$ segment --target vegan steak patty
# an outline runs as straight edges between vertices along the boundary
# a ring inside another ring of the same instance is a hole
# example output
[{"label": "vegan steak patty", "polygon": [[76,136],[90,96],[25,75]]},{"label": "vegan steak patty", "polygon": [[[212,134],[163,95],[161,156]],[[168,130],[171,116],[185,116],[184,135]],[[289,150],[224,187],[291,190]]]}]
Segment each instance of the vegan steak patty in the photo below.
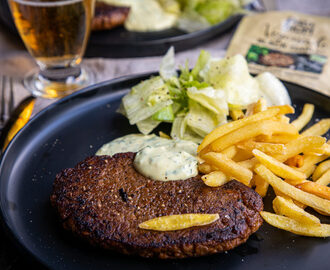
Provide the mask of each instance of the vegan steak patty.
[{"label": "vegan steak patty", "polygon": [[[198,176],[185,180],[163,182],[152,180],[143,176],[135,170],[133,164],[135,153],[121,153],[113,156],[95,156],[88,158],[74,167],[64,170],[56,176],[51,197],[51,204],[56,210],[65,229],[72,231],[77,236],[86,240],[94,245],[128,254],[140,255],[144,257],[179,258],[207,255],[231,249],[246,241],[262,224],[262,219],[259,213],[263,208],[262,198],[250,188],[234,180],[220,187],[214,188],[206,186]],[[147,220],[161,216],[185,213],[218,213],[220,218],[211,224],[182,230],[162,232],[140,229],[138,225]]]}]

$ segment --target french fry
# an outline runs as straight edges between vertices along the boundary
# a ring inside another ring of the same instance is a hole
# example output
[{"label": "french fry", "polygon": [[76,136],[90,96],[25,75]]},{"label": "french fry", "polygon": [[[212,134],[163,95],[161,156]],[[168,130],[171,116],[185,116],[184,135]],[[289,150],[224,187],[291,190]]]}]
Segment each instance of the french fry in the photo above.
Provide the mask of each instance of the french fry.
[{"label": "french fry", "polygon": [[201,164],[198,164],[198,169],[201,173],[208,174],[214,171],[218,170],[218,169],[205,162]]},{"label": "french fry", "polygon": [[322,146],[325,142],[325,138],[317,136],[305,136],[307,137],[300,136],[300,137],[287,143],[285,146],[286,150],[284,155],[278,155],[274,156],[276,159],[283,162],[289,158],[297,155],[303,152],[309,151],[314,148]]},{"label": "french fry", "polygon": [[283,155],[285,152],[285,148],[284,144],[277,144],[269,143],[257,142],[251,139],[250,140],[244,141],[237,144],[237,147],[241,149],[243,149],[247,151],[252,151],[253,149],[257,149],[265,153],[273,155],[277,154],[279,155]]},{"label": "french fry", "polygon": [[[314,183],[316,183],[320,185],[324,185],[325,186],[329,184],[330,182],[330,169],[328,173],[327,172]],[[307,182],[307,183],[311,181],[294,181],[287,179],[284,181],[294,186]],[[294,203],[298,205],[300,208],[304,208],[307,207],[303,204],[296,201]],[[323,215],[328,215],[328,214],[321,211],[317,209],[313,209]]]},{"label": "french fry", "polygon": [[330,216],[330,214],[325,213],[317,209],[314,209],[315,211],[322,215],[326,216]]},{"label": "french fry", "polygon": [[232,159],[237,153],[237,149],[235,145],[233,145],[229,147],[222,151],[221,153],[225,155],[229,158]]},{"label": "french fry", "polygon": [[322,185],[325,185],[326,186],[330,184],[330,169],[328,169],[315,183]]},{"label": "french fry", "polygon": [[280,229],[281,229],[300,235],[315,237],[329,237],[330,235],[330,225],[324,224],[316,225],[308,224],[304,224],[290,218],[264,211],[261,211],[260,213],[264,220],[271,225]]},{"label": "french fry", "polygon": [[[326,186],[330,184],[330,169],[327,170],[327,171],[323,173],[321,177],[316,180],[315,183],[317,183],[317,184]],[[328,214],[317,209],[314,209],[314,210],[323,215],[330,216],[330,214]]]},{"label": "french fry", "polygon": [[305,182],[310,182],[307,180],[298,180],[286,179],[284,180],[287,184],[288,183],[291,185],[295,186]]},{"label": "french fry", "polygon": [[255,104],[256,103],[252,103],[248,105],[247,106],[246,110],[245,115],[244,117],[248,117],[252,115],[253,115],[253,111]]},{"label": "french fry", "polygon": [[254,122],[257,122],[262,120],[269,119],[279,114],[285,114],[294,112],[294,109],[290,106],[286,105],[275,108],[272,108],[267,110],[250,116],[236,121],[233,121],[224,125],[218,127],[206,136],[198,148],[198,152],[199,152],[214,141],[220,137],[224,135],[242,127],[250,124]]},{"label": "french fry", "polygon": [[279,196],[289,200],[291,200],[295,203],[294,204],[303,209],[306,208],[306,207],[307,206],[302,203],[292,199],[291,197],[281,192],[277,189],[273,187],[274,192],[276,196]]},{"label": "french fry", "polygon": [[179,230],[195,226],[200,226],[207,225],[214,222],[219,219],[219,214],[182,214],[180,215],[175,215],[163,216],[151,219],[141,223],[137,226],[142,229],[160,231],[170,231]]},{"label": "french fry", "polygon": [[[302,203],[292,199],[292,198],[282,193],[277,190],[276,192],[275,190],[275,194],[278,196],[281,196],[282,197],[293,201],[295,205],[297,205],[299,208],[304,209],[306,208],[306,205]],[[287,179],[283,180],[287,183],[288,183],[293,186],[300,184],[307,181],[308,180],[300,181],[293,180]]]},{"label": "french fry", "polygon": [[302,173],[298,171],[293,168],[286,165],[272,157],[256,149],[255,148],[252,152],[259,162],[266,166],[269,169],[275,174],[283,178],[288,178],[294,180],[302,180],[306,179],[306,176]]},{"label": "french fry", "polygon": [[244,114],[242,110],[238,109],[232,109],[234,110],[230,110],[229,113],[230,116],[234,121],[244,118]]},{"label": "french fry", "polygon": [[161,131],[159,131],[159,137],[167,139],[171,139],[171,137],[165,133]]},{"label": "french fry", "polygon": [[321,162],[327,158],[327,156],[325,155],[320,156],[310,155],[304,155],[304,165],[301,167],[296,169],[299,171],[305,174],[307,178],[314,172],[317,163]]},{"label": "french fry", "polygon": [[291,123],[293,125],[300,131],[302,129],[309,123],[312,118],[314,111],[314,105],[312,104],[305,104],[303,108],[302,112],[298,118]]},{"label": "french fry", "polygon": [[330,215],[330,201],[321,198],[312,194],[303,191],[285,182],[279,178],[263,165],[260,164],[255,167],[254,171],[259,175],[273,187],[277,188],[281,192],[289,196],[295,200],[300,202],[304,204],[320,210]]},{"label": "french fry", "polygon": [[237,147],[236,146],[237,151],[236,155],[232,158],[235,162],[239,162],[247,160],[253,158],[253,155],[251,151],[247,151],[243,149],[241,149]]},{"label": "french fry", "polygon": [[318,225],[320,225],[320,220],[316,217],[303,210],[303,209],[299,207],[290,199],[279,196],[275,196],[277,197],[273,200],[273,208],[276,214],[285,216],[293,219],[299,222],[304,223]]},{"label": "french fry", "polygon": [[327,160],[319,164],[315,170],[312,176],[313,181],[315,181],[319,179],[324,173],[330,169],[330,159],[328,160]]},{"label": "french fry", "polygon": [[328,187],[315,182],[309,182],[311,181],[307,182],[306,182],[296,185],[296,187],[306,192],[313,194],[317,196],[325,199],[330,200],[330,188]]},{"label": "french fry", "polygon": [[214,171],[208,174],[204,175],[201,177],[204,183],[208,186],[213,187],[217,187],[222,185],[226,183],[231,179],[225,175],[225,174],[220,171]]},{"label": "french fry", "polygon": [[238,165],[238,164],[221,153],[210,152],[206,154],[202,157],[210,164],[213,165],[218,168],[225,174],[232,177],[246,185],[249,185],[251,178],[252,180],[253,173],[249,170],[242,166]]},{"label": "french fry", "polygon": [[323,119],[321,120],[317,123],[312,126],[303,132],[301,135],[306,136],[320,136],[324,134],[329,130],[330,126],[330,118],[326,118],[328,119]]},{"label": "french fry", "polygon": [[209,145],[207,146],[201,150],[198,154],[199,158],[200,157],[207,153],[208,152],[212,151],[211,148],[211,146]]},{"label": "french fry", "polygon": [[290,134],[294,135],[297,134],[297,129],[289,124],[282,123],[277,121],[267,120],[262,120],[264,121],[255,122],[247,126],[245,126],[227,134],[212,142],[211,149],[216,152],[219,152],[230,146],[242,141],[247,140],[256,136],[263,134],[268,134],[268,135],[276,133]]},{"label": "french fry", "polygon": [[271,143],[284,144],[288,143],[293,140],[298,138],[299,136],[298,134],[292,135],[285,134],[282,134],[278,135],[261,135],[256,137],[255,140],[259,142]]},{"label": "french fry", "polygon": [[275,117],[275,120],[277,120],[284,123],[290,123],[290,118],[284,115],[279,115]]},{"label": "french fry", "polygon": [[253,109],[253,114],[255,114],[259,112],[267,110],[267,101],[263,98],[261,98],[254,104]]},{"label": "french fry", "polygon": [[279,115],[292,114],[296,111],[294,109],[292,106],[288,105],[278,105],[276,106],[272,106],[268,107],[268,110],[278,108],[276,109],[280,109],[280,111]]},{"label": "french fry", "polygon": [[285,161],[285,164],[289,166],[299,168],[303,166],[304,162],[304,157],[301,155],[296,155],[290,158]]},{"label": "french fry", "polygon": [[324,144],[320,147],[319,148],[311,149],[311,152],[307,154],[318,154],[322,155],[323,154],[329,156],[330,156],[330,145],[326,143]]},{"label": "french fry", "polygon": [[253,170],[255,165],[258,164],[258,160],[254,157],[253,158],[238,162],[239,165],[251,170]]},{"label": "french fry", "polygon": [[253,178],[255,183],[254,183],[256,187],[255,190],[261,197],[265,197],[267,193],[269,185],[270,184],[263,179],[263,178],[256,174],[255,174]]}]

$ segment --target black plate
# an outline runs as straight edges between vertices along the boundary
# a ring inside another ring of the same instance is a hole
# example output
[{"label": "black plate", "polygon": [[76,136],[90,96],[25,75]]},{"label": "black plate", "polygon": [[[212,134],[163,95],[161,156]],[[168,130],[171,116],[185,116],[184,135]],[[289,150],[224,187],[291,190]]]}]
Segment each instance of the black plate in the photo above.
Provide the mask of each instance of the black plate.
[{"label": "black plate", "polygon": [[195,32],[189,33],[173,28],[163,31],[140,33],[142,32],[131,32],[124,29],[124,27],[120,27],[108,31],[92,32],[91,37],[86,52],[86,57],[110,57],[114,58],[127,57],[136,57],[157,56],[165,54],[168,49],[172,46],[174,46],[177,52],[190,49],[225,32],[234,26],[242,17],[242,15],[233,15],[224,21],[214,26]]},{"label": "black plate", "polygon": [[[65,168],[71,167],[96,151],[101,145],[117,137],[138,131],[134,126],[130,126],[127,120],[116,112],[121,98],[129,88],[152,74],[134,76],[118,79],[93,86],[76,93],[53,104],[33,118],[12,141],[4,155],[0,167],[0,193],[1,211],[4,222],[16,241],[32,256],[48,267],[54,269],[201,269],[327,269],[330,244],[328,239],[302,237],[277,229],[266,224],[244,244],[229,252],[201,258],[168,261],[152,260],[125,256],[93,248],[75,239],[61,228],[49,203],[49,196],[56,173]],[[298,115],[304,103],[309,102],[316,105],[314,120],[330,116],[330,98],[294,84],[286,83]],[[271,193],[265,199],[265,210],[271,210]],[[324,222],[330,223],[330,218],[323,218]]]},{"label": "black plate", "polygon": [[[109,57],[113,58],[132,57],[158,56],[165,54],[168,49],[172,46],[174,46],[177,52],[193,48],[194,47],[225,32],[231,28],[241,19],[243,15],[238,14],[230,17],[224,21],[216,25],[203,30],[197,31],[192,33],[188,33],[174,28],[162,31],[144,33],[127,31],[124,27],[120,27],[110,30],[92,32],[85,55],[87,57]],[[9,10],[7,0],[0,0],[0,20],[13,32],[17,34],[16,28]],[[254,9],[252,3],[245,8],[250,10]]]}]

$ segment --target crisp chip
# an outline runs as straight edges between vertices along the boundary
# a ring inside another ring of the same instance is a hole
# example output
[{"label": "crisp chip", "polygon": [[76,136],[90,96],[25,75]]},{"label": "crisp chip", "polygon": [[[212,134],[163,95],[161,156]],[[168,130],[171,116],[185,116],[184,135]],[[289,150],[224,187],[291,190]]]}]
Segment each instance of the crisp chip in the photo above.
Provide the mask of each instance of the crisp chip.
[{"label": "crisp chip", "polygon": [[196,226],[202,226],[207,225],[214,222],[219,219],[219,214],[182,214],[180,215],[176,215],[164,216],[151,219],[139,224],[139,228],[148,230],[163,231],[171,231],[180,230]]}]

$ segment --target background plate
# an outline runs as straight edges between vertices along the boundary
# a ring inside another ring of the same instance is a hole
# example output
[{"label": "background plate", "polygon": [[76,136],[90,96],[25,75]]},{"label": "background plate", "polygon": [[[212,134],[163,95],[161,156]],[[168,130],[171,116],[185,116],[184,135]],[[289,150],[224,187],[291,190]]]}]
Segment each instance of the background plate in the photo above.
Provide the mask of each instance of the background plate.
[{"label": "background plate", "polygon": [[139,32],[131,32],[124,29],[124,27],[119,27],[108,31],[92,32],[86,52],[86,57],[110,57],[114,58],[129,57],[136,57],[157,56],[165,54],[170,47],[174,46],[177,52],[189,49],[202,44],[204,42],[222,34],[233,27],[244,15],[233,15],[224,21],[211,27],[195,32],[189,33],[173,28],[167,30],[154,32],[147,32],[143,33]]},{"label": "background plate", "polygon": [[[71,167],[94,153],[103,144],[117,137],[136,132],[136,127],[129,125],[127,119],[116,113],[120,100],[130,87],[153,74],[139,76],[127,77],[103,83],[90,87],[65,98],[48,107],[31,120],[12,141],[4,155],[0,167],[0,205],[4,223],[18,244],[43,264],[52,269],[168,269],[270,269],[324,269],[328,267],[330,244],[329,239],[312,238],[297,236],[270,226],[266,224],[244,244],[228,252],[211,256],[191,259],[163,261],[123,256],[115,253],[93,248],[87,244],[76,239],[62,229],[50,205],[49,198],[56,173],[65,168]],[[330,116],[330,98],[294,84],[286,83],[298,115],[304,103],[308,102],[316,104],[316,111],[313,120]],[[265,210],[271,210],[271,201],[273,194],[269,193],[265,200]],[[330,218],[323,218],[323,222],[330,223]],[[168,130],[168,125],[162,125],[162,130]]]},{"label": "background plate", "polygon": [[[118,27],[114,29],[105,31],[95,31],[91,33],[91,36],[86,50],[85,57],[109,57],[113,58],[132,57],[158,56],[165,54],[170,46],[175,46],[176,53],[177,52],[190,49],[227,31],[235,25],[241,19],[243,15],[233,15],[226,20],[209,28],[191,33],[187,33],[177,29],[172,28],[167,30],[154,32],[147,32],[143,33],[139,32],[132,32],[128,31],[123,27]],[[0,20],[14,33],[18,36],[18,34],[8,6],[7,0],[0,0]],[[252,11],[254,8],[253,4],[250,4],[245,8]]]}]

